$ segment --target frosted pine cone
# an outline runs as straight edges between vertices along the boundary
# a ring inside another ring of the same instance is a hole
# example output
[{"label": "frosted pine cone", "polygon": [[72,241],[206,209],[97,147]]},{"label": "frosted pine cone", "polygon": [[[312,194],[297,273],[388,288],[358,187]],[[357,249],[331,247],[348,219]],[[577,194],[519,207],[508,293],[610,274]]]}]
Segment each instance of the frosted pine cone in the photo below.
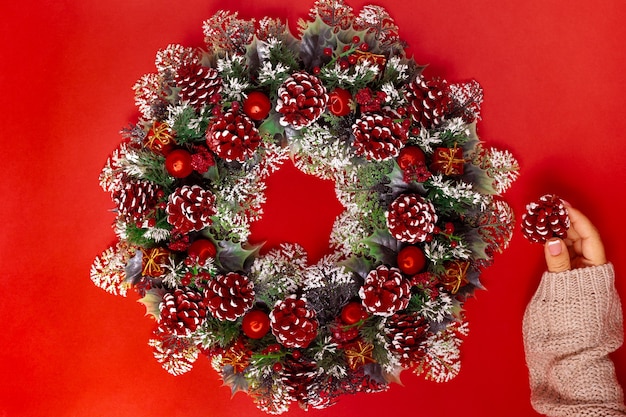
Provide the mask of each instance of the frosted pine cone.
[{"label": "frosted pine cone", "polygon": [[409,103],[408,110],[411,115],[412,119],[426,129],[437,126],[441,123],[446,113],[452,104],[447,92],[448,87],[445,81],[436,79],[427,82],[423,77],[419,77],[409,84],[406,96]]},{"label": "frosted pine cone", "polygon": [[567,211],[561,199],[554,195],[549,194],[540,197],[539,201],[529,203],[526,207],[526,212],[522,216],[522,231],[524,236],[532,242],[540,243],[544,243],[552,237],[565,238],[570,225],[570,222]]},{"label": "frosted pine cone", "polygon": [[312,383],[317,375],[317,368],[316,363],[302,358],[299,358],[298,360],[287,357],[284,361],[284,365],[282,370],[280,379],[293,401],[297,401],[306,403],[308,401],[310,384]]},{"label": "frosted pine cone", "polygon": [[254,302],[255,293],[253,289],[253,284],[247,277],[234,272],[230,272],[225,275],[219,275],[208,282],[207,295],[208,301],[207,306],[212,315],[218,319],[223,321],[225,320],[234,321],[239,317],[243,316],[247,310],[251,308]]},{"label": "frosted pine cone", "polygon": [[180,87],[179,94],[182,100],[187,101],[198,111],[221,93],[223,86],[222,80],[217,70],[213,68],[207,67],[195,63],[182,66],[178,71],[175,81],[176,85]]},{"label": "frosted pine cone", "polygon": [[422,242],[426,240],[429,234],[433,233],[438,217],[435,211],[433,204],[416,194],[406,194],[399,197],[391,203],[389,210],[385,213],[387,226],[393,237],[403,242],[412,243]]},{"label": "frosted pine cone", "polygon": [[168,330],[172,333],[182,336],[188,336],[204,323],[207,315],[207,300],[205,294],[199,292],[186,287],[182,288],[177,288],[170,292],[165,293],[159,307],[160,313],[160,317],[159,321],[160,327]]},{"label": "frosted pine cone", "polygon": [[396,122],[389,116],[377,113],[365,114],[353,124],[352,129],[354,136],[355,155],[364,156],[369,160],[376,160],[380,161],[396,157],[407,140],[407,134],[406,130],[400,123]]},{"label": "frosted pine cone", "polygon": [[423,318],[415,314],[405,314],[399,313],[390,317],[386,324],[386,332],[391,341],[391,349],[401,355],[401,363],[408,367],[420,354],[421,343],[425,340],[429,326],[427,321]]},{"label": "frosted pine cone", "polygon": [[215,121],[207,131],[206,136],[207,145],[219,157],[227,161],[237,161],[242,162],[251,157],[260,144],[261,140],[260,134],[253,121],[246,115],[236,110],[229,109]]},{"label": "frosted pine cone", "polygon": [[174,227],[174,231],[180,234],[185,234],[191,231],[199,231],[206,227],[212,223],[211,216],[216,213],[215,202],[215,196],[209,191],[204,189],[197,185],[188,186],[188,184],[178,188],[169,196],[168,203],[166,207],[167,221]]},{"label": "frosted pine cone", "polygon": [[385,265],[381,265],[374,270],[370,271],[359,291],[359,297],[361,298],[363,306],[372,314],[382,316],[390,316],[399,311],[404,309],[408,306],[411,295],[411,286],[410,281],[405,278],[399,269],[395,268],[389,268]]},{"label": "frosted pine cone", "polygon": [[112,201],[116,204],[119,215],[127,221],[133,221],[137,222],[143,220],[150,212],[154,210],[158,202],[158,196],[161,191],[160,187],[150,182],[135,179],[131,179],[123,183],[123,187],[112,192]]},{"label": "frosted pine cone", "polygon": [[298,299],[293,295],[283,300],[277,302],[269,315],[271,328],[272,332],[277,339],[279,343],[288,348],[306,348],[317,336],[318,323],[315,312],[307,303],[305,299]]},{"label": "frosted pine cone", "polygon": [[280,118],[280,123],[285,126],[289,125],[295,129],[299,129],[309,126],[318,119],[325,110],[329,99],[329,96],[326,89],[318,78],[305,72],[296,72],[286,79],[284,83],[278,88],[278,99],[276,107],[276,111],[282,114]]}]

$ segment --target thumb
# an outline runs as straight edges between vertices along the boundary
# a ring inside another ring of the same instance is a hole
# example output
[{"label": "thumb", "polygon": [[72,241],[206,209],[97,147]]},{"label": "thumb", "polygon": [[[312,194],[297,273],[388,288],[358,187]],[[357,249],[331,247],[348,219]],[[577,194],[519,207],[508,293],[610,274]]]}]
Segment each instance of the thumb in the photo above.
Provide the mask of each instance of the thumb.
[{"label": "thumb", "polygon": [[556,238],[548,240],[544,246],[544,251],[548,272],[563,272],[571,269],[569,253],[564,242],[561,239]]}]

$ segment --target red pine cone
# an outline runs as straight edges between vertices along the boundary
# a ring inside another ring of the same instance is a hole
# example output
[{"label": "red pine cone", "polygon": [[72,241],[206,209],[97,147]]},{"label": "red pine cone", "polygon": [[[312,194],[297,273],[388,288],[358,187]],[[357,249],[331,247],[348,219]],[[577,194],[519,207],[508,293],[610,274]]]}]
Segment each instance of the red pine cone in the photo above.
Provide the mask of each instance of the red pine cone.
[{"label": "red pine cone", "polygon": [[401,365],[408,366],[420,356],[420,350],[422,342],[426,339],[429,327],[428,322],[417,314],[399,313],[390,317],[386,324],[386,332],[391,341],[391,349],[401,355]]},{"label": "red pine cone", "polygon": [[411,115],[412,119],[426,129],[438,126],[442,121],[446,113],[452,104],[448,94],[448,87],[445,81],[437,79],[426,81],[423,77],[419,77],[408,85],[408,89],[406,93],[406,97],[409,103],[408,110]]},{"label": "red pine cone", "polygon": [[255,294],[253,287],[253,283],[245,276],[234,272],[230,272],[225,275],[219,275],[208,282],[207,289],[207,307],[213,316],[222,321],[226,320],[233,321],[242,316],[253,306]]},{"label": "red pine cone", "polygon": [[309,389],[310,385],[314,380],[317,374],[317,367],[315,362],[312,362],[303,358],[297,359],[286,358],[284,363],[280,378],[293,401],[305,403],[309,401]]},{"label": "red pine cone", "polygon": [[370,160],[376,160],[380,161],[396,157],[407,140],[407,130],[399,123],[394,121],[392,117],[378,113],[368,113],[363,115],[352,125],[352,131],[355,137],[354,142],[355,151],[356,155],[363,156]]},{"label": "red pine cone", "polygon": [[526,207],[526,212],[522,216],[522,230],[523,234],[529,241],[539,243],[544,243],[552,237],[565,238],[570,225],[570,222],[567,211],[561,199],[554,195],[547,194],[543,196],[536,202],[529,203]]},{"label": "red pine cone", "polygon": [[207,131],[206,136],[207,145],[219,157],[227,161],[236,161],[243,162],[245,159],[250,158],[261,143],[261,138],[259,132],[254,123],[249,117],[237,110],[230,109],[223,114],[220,115]]},{"label": "red pine cone", "polygon": [[412,243],[422,242],[426,240],[429,234],[433,233],[438,217],[435,211],[433,204],[416,194],[406,194],[399,197],[391,203],[389,210],[385,213],[387,226],[393,237],[403,242]]},{"label": "red pine cone", "polygon": [[294,294],[284,300],[277,302],[270,314],[270,320],[272,332],[277,339],[279,343],[288,348],[306,348],[317,336],[318,323],[315,312],[307,303],[305,299],[298,299]]},{"label": "red pine cone", "polygon": [[123,188],[115,190],[112,195],[112,201],[116,204],[119,215],[127,221],[142,221],[150,212],[154,210],[158,202],[157,194],[161,191],[160,187],[150,182],[135,179],[131,179],[123,183]]},{"label": "red pine cone", "polygon": [[319,78],[305,72],[296,72],[286,79],[284,83],[278,88],[278,99],[276,107],[276,111],[282,114],[280,121],[283,126],[290,125],[295,129],[299,129],[309,126],[320,117],[325,110],[329,99],[329,96],[326,89]]},{"label": "red pine cone", "polygon": [[370,271],[359,291],[359,295],[365,308],[372,314],[382,316],[390,316],[399,311],[404,309],[408,306],[411,295],[411,285],[409,280],[404,277],[399,269],[382,265],[371,271]]},{"label": "red pine cone", "polygon": [[181,66],[175,79],[176,85],[180,87],[179,95],[182,100],[187,101],[198,111],[221,93],[223,86],[222,80],[219,76],[219,72],[213,68],[203,66],[197,63]]},{"label": "red pine cone", "polygon": [[212,223],[211,216],[216,213],[215,202],[215,196],[209,191],[204,189],[197,185],[189,186],[185,185],[176,189],[169,197],[167,207],[166,205],[167,220],[174,228],[174,232],[182,234],[201,230]]},{"label": "red pine cone", "polygon": [[204,323],[207,315],[207,302],[206,295],[186,287],[182,288],[177,288],[172,291],[165,293],[159,306],[160,312],[160,317],[159,321],[160,327],[168,330],[172,333],[182,336],[188,336]]}]

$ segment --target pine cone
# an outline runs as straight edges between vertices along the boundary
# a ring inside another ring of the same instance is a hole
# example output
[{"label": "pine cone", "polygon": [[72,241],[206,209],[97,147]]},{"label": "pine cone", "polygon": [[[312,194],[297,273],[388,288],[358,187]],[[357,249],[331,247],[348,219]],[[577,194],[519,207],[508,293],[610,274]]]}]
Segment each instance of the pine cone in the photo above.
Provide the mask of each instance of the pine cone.
[{"label": "pine cone", "polygon": [[552,237],[565,238],[570,225],[570,222],[567,211],[561,199],[554,195],[549,194],[540,197],[539,201],[529,203],[526,207],[526,212],[522,216],[522,231],[524,236],[532,242],[540,243],[544,243]]},{"label": "pine cone", "polygon": [[405,94],[409,103],[408,110],[414,121],[427,129],[438,126],[442,122],[445,115],[452,103],[447,92],[448,88],[445,81],[436,79],[427,82],[423,77],[419,77],[408,85],[408,89]]},{"label": "pine cone", "polygon": [[112,201],[116,204],[119,215],[127,221],[141,222],[148,214],[154,210],[158,202],[158,195],[161,191],[160,187],[150,182],[135,179],[131,179],[123,183],[123,188],[115,190],[112,195]]},{"label": "pine cone", "polygon": [[355,153],[360,156],[364,156],[369,160],[375,160],[380,161],[396,157],[407,140],[407,130],[399,123],[394,121],[390,116],[377,113],[365,114],[353,124],[352,129],[355,138],[354,141]]},{"label": "pine cone", "polygon": [[179,95],[182,100],[187,101],[198,111],[207,104],[221,93],[223,86],[222,80],[219,76],[219,72],[215,68],[206,67],[196,63],[182,66],[178,71],[175,81],[176,85],[180,87]]},{"label": "pine cone", "polygon": [[188,184],[178,188],[169,196],[166,212],[168,215],[167,220],[174,228],[175,233],[185,234],[191,231],[197,231],[201,230],[212,223],[211,216],[216,213],[215,205],[215,197],[210,191],[202,189],[199,185],[188,186]]},{"label": "pine cone", "polygon": [[385,213],[387,226],[393,237],[403,242],[412,243],[422,242],[426,240],[429,234],[433,233],[438,217],[435,211],[433,204],[416,194],[406,194],[399,197],[391,203],[389,210]]},{"label": "pine cone", "polygon": [[405,309],[408,306],[411,295],[411,285],[409,280],[404,277],[399,269],[382,265],[371,271],[370,271],[359,291],[359,295],[365,308],[372,314],[380,316],[390,316],[398,311]]},{"label": "pine cone", "polygon": [[286,79],[284,83],[278,88],[278,99],[276,107],[276,111],[282,114],[280,118],[280,123],[285,126],[289,125],[295,129],[300,129],[310,125],[318,119],[325,110],[329,99],[329,96],[320,79],[305,72],[296,72]]},{"label": "pine cone", "polygon": [[301,357],[300,359],[286,358],[284,361],[280,379],[293,401],[297,401],[304,404],[308,403],[309,399],[309,387],[314,380],[317,373],[317,368],[316,363],[308,360]]},{"label": "pine cone", "polygon": [[293,295],[283,300],[277,302],[270,314],[270,319],[272,332],[277,339],[284,347],[291,348],[306,348],[317,336],[318,323],[315,312],[307,303],[305,299],[298,299]]},{"label": "pine cone", "polygon": [[386,324],[386,332],[391,341],[391,349],[401,355],[401,364],[408,367],[413,362],[420,356],[420,348],[422,343],[426,338],[429,326],[427,321],[418,315],[414,314],[408,314],[399,313],[390,317]]},{"label": "pine cone", "polygon": [[206,136],[207,145],[219,157],[229,162],[236,161],[243,162],[245,159],[250,158],[261,143],[261,138],[259,132],[254,123],[249,117],[237,110],[229,109],[215,121],[207,131]]},{"label": "pine cone", "polygon": [[254,302],[255,293],[253,289],[253,284],[247,277],[234,272],[230,272],[225,275],[220,275],[209,281],[207,288],[207,296],[208,302],[207,307],[213,316],[222,321],[226,320],[233,321],[242,316],[251,308]]},{"label": "pine cone", "polygon": [[165,293],[159,306],[160,312],[159,324],[162,329],[166,329],[171,333],[181,336],[188,336],[204,323],[207,315],[207,302],[206,295],[186,287],[181,288],[177,288],[172,291]]}]

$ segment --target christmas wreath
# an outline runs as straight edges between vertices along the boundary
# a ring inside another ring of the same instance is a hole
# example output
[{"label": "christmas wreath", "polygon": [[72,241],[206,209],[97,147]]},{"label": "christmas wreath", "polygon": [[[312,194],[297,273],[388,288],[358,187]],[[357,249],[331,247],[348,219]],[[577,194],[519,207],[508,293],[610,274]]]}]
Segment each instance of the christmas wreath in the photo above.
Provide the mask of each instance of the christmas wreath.
[{"label": "christmas wreath", "polygon": [[[383,7],[368,5],[357,14],[341,0],[317,0],[307,20],[300,20],[296,37],[280,19],[241,20],[236,13],[221,11],[203,23],[204,49],[170,45],[156,54],[156,72],[142,76],[133,88],[140,114],[137,124],[122,131],[124,139],[105,164],[99,181],[116,206],[116,243],[95,259],[91,272],[92,282],[112,294],[125,296],[132,288],[157,322],[150,343],[157,361],[174,376],[189,371],[200,355],[206,355],[233,393],[245,390],[266,413],[282,413],[295,401],[304,407],[322,408],[334,404],[340,395],[385,390],[406,368],[440,383],[454,377],[460,370],[459,349],[467,328],[462,311],[463,301],[481,286],[479,275],[507,245],[512,233],[513,212],[499,197],[517,177],[518,164],[509,152],[486,147],[477,137],[475,126],[482,98],[482,88],[474,81],[453,84],[423,75],[423,68],[406,55],[395,24]],[[248,242],[251,224],[262,217],[266,179],[289,159],[304,173],[333,180],[344,211],[335,220],[329,244],[332,253],[311,265],[303,248],[290,242],[264,253]]]}]

